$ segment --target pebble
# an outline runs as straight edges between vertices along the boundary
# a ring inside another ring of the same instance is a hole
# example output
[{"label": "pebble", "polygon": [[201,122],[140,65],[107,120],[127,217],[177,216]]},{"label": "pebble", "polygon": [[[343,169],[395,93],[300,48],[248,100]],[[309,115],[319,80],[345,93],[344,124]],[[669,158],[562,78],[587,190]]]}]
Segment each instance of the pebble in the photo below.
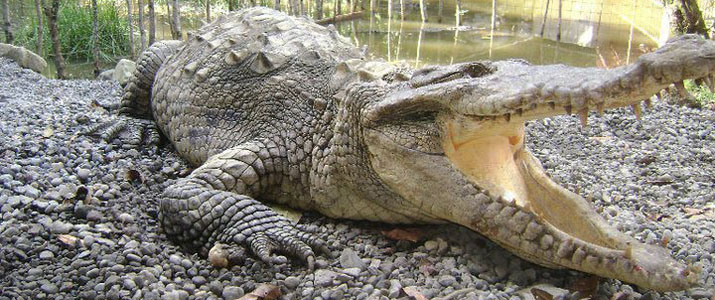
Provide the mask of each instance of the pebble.
[{"label": "pebble", "polygon": [[350,248],[345,248],[341,253],[339,259],[340,264],[342,268],[358,268],[363,271],[366,267],[366,264],[362,260],[355,251]]},{"label": "pebble", "polygon": [[241,287],[233,286],[228,286],[223,289],[222,296],[224,300],[234,300],[239,298],[243,296],[244,295],[244,291]]}]

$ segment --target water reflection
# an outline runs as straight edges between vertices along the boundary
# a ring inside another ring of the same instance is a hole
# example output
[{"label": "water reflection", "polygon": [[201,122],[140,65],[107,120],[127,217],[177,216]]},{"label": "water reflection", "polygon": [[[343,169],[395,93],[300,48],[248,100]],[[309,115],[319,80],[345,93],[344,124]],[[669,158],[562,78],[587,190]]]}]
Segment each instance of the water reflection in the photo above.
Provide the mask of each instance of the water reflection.
[{"label": "water reflection", "polygon": [[[647,29],[657,22],[659,26],[663,15],[662,8],[653,3],[647,7],[638,0],[628,1],[628,9],[614,15],[615,8],[604,6],[605,1],[597,1],[580,15],[573,6],[564,4],[563,20],[561,26],[561,42],[555,41],[558,28],[557,15],[558,5],[552,5],[544,19],[543,7],[527,6],[516,8],[498,4],[511,1],[471,1],[467,4],[469,9],[462,9],[459,2],[445,1],[445,6],[455,6],[455,14],[442,15],[443,10],[436,5],[428,6],[427,15],[439,17],[429,19],[442,22],[421,22],[420,10],[416,3],[407,3],[404,16],[388,1],[382,3],[381,9],[360,19],[336,25],[343,35],[356,37],[360,45],[366,45],[371,56],[389,61],[402,60],[414,66],[429,64],[443,64],[486,59],[498,60],[512,58],[521,58],[535,64],[561,63],[578,66],[590,66],[611,67],[627,63],[643,53],[657,47],[660,37],[656,37],[653,32],[660,29]],[[635,23],[637,15],[644,12],[654,11],[652,20],[638,20],[642,22],[649,21],[646,25]],[[539,35],[541,26],[545,27],[544,38]],[[531,1],[523,0],[518,2],[524,4]]]},{"label": "water reflection", "polygon": [[[515,58],[524,59],[534,64],[546,64],[561,63],[576,66],[612,67],[630,62],[641,54],[655,48],[659,42],[663,42],[668,31],[663,9],[656,1],[644,0],[595,0],[563,1],[562,21],[558,22],[558,0],[553,0],[547,10],[548,0],[472,0],[463,2],[459,0],[426,0],[426,22],[422,22],[419,0],[365,0],[365,11],[360,19],[335,24],[341,34],[351,39],[354,44],[367,47],[369,56],[390,61],[403,61],[416,68],[428,64],[446,64],[487,59],[496,60]],[[93,74],[91,63],[79,62],[68,66],[67,70],[72,78],[91,78]],[[203,24],[202,15],[187,15],[181,20],[185,31],[195,30]],[[157,15],[157,38],[162,39],[170,38],[166,16]],[[306,10],[315,11],[315,1],[309,1]],[[55,74],[54,68],[43,73],[49,77]],[[561,42],[556,42],[560,24]],[[327,6],[323,10],[329,12],[334,11]]]}]

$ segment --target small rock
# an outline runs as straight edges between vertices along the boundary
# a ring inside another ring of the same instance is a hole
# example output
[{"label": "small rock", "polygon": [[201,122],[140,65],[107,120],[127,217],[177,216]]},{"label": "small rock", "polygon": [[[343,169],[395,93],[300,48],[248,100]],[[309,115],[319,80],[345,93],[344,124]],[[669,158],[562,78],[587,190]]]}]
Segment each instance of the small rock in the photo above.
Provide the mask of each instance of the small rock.
[{"label": "small rock", "polygon": [[456,280],[454,276],[448,275],[444,275],[440,276],[438,281],[441,286],[446,287],[450,286],[456,282]]},{"label": "small rock", "polygon": [[43,250],[45,251],[40,252],[39,257],[41,259],[50,259],[54,258],[54,253],[48,250]]},{"label": "small rock", "polygon": [[90,175],[90,170],[83,168],[79,168],[76,173],[78,178],[79,179],[83,182],[86,182]]},{"label": "small rock", "polygon": [[134,218],[131,214],[125,213],[121,213],[118,217],[120,221],[120,222],[125,223],[132,223],[134,222]]},{"label": "small rock", "polygon": [[333,280],[337,277],[337,273],[329,270],[321,269],[315,272],[315,285],[320,286],[329,286],[333,285]]},{"label": "small rock", "polygon": [[40,286],[40,290],[48,294],[53,294],[57,293],[59,289],[58,288],[55,284],[49,283],[45,283]]},{"label": "small rock", "polygon": [[350,248],[345,248],[341,253],[339,260],[340,264],[342,268],[358,268],[363,271],[366,267],[365,264],[355,251]]},{"label": "small rock", "polygon": [[225,300],[233,300],[238,299],[244,295],[244,291],[241,287],[233,286],[228,286],[223,289],[222,296]]},{"label": "small rock", "polygon": [[300,281],[298,277],[293,276],[289,276],[284,279],[284,283],[287,288],[291,289],[295,289],[300,283]]},{"label": "small rock", "polygon": [[395,299],[399,297],[402,290],[402,286],[399,280],[395,279],[391,279],[393,280],[390,280],[390,285],[389,289],[388,296],[391,299]]}]

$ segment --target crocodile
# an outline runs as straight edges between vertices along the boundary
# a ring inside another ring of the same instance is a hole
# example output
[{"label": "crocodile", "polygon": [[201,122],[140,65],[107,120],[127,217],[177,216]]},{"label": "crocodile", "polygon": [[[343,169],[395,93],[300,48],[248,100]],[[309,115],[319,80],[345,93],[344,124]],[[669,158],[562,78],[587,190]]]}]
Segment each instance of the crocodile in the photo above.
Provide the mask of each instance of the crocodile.
[{"label": "crocodile", "polygon": [[327,247],[309,228],[294,224],[265,204],[275,203],[318,212],[329,217],[393,223],[456,223],[479,233],[526,260],[551,268],[568,268],[623,281],[649,289],[667,291],[687,289],[698,282],[698,270],[676,259],[663,247],[643,243],[607,224],[590,202],[554,182],[524,144],[525,121],[575,113],[585,125],[589,112],[631,106],[639,113],[641,103],[674,84],[680,91],[683,79],[693,79],[712,86],[715,69],[715,42],[690,35],[675,37],[656,51],[642,55],[631,64],[613,69],[583,68],[560,65],[532,65],[522,60],[478,61],[415,69],[367,58],[365,53],[330,27],[319,26],[306,17],[294,17],[260,6],[224,15],[188,36],[187,41],[159,41],[143,52],[121,98],[118,118],[104,122],[91,131],[110,141],[120,137],[126,147],[154,145],[164,135],[182,157],[197,168],[167,187],[159,199],[159,219],[165,235],[185,249],[206,256],[217,244],[247,250],[266,263],[283,263],[291,256],[313,268],[316,256]]}]

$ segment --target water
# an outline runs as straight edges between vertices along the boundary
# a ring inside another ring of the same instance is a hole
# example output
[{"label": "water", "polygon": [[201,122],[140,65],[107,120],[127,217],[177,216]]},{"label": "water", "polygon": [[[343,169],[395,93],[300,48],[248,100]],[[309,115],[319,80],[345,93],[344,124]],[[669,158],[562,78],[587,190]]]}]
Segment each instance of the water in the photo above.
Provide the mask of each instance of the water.
[{"label": "water", "polygon": [[[550,7],[543,38],[540,34],[546,0],[523,0],[497,1],[495,25],[492,29],[492,1],[472,0],[461,4],[460,23],[457,27],[455,13],[457,4],[452,0],[444,0],[441,19],[439,15],[438,0],[429,1],[427,7],[428,22],[421,22],[418,1],[405,0],[405,16],[401,18],[399,0],[393,0],[392,13],[388,14],[387,1],[377,2],[374,14],[369,13],[369,1],[365,2],[366,10],[360,19],[340,23],[336,25],[339,32],[361,47],[367,47],[370,58],[407,63],[415,67],[433,64],[446,64],[479,60],[500,60],[514,58],[524,59],[533,64],[548,64],[561,63],[569,65],[587,67],[613,67],[629,63],[642,54],[657,48],[658,43],[664,41],[661,32],[663,9],[652,1],[639,0],[617,1],[602,0],[587,4],[588,0],[581,0],[578,6],[565,0],[562,14],[561,41],[556,41],[558,18],[557,1],[553,0]],[[93,78],[93,65],[87,62],[72,62],[66,67],[71,78]],[[182,26],[185,31],[195,30],[203,24],[202,16],[194,10],[194,14],[182,17]],[[157,16],[157,38],[171,38],[165,16]],[[52,78],[55,73],[54,65],[42,74]],[[111,68],[111,63],[104,63],[102,68]],[[332,12],[332,7],[325,7],[324,12]],[[345,4],[342,11],[346,13],[349,8]],[[216,10],[211,15],[222,13]],[[308,7],[314,3],[307,2]]]}]

